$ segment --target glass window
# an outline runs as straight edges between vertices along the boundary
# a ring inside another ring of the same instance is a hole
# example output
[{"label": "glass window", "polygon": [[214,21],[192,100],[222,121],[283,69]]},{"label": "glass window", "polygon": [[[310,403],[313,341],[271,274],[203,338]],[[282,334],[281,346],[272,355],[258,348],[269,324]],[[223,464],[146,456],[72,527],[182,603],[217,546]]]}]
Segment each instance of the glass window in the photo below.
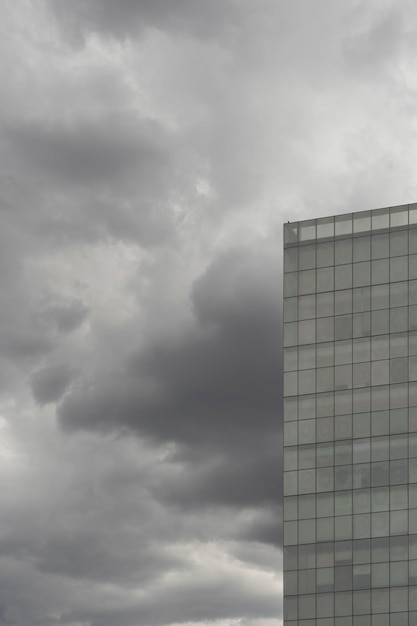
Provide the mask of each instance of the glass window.
[{"label": "glass window", "polygon": [[371,240],[371,249],[372,259],[378,259],[385,258],[389,256],[389,234],[385,233],[381,234],[372,235]]},{"label": "glass window", "polygon": [[335,566],[344,565],[351,565],[353,561],[352,546],[352,541],[337,541],[334,546],[335,552]]},{"label": "glass window", "polygon": [[[310,394],[315,392],[316,386],[316,369],[310,370],[303,370],[299,372],[298,379],[298,384],[299,394]],[[284,395],[296,395],[296,390],[295,393],[287,393]],[[295,386],[291,388],[294,390]],[[286,390],[285,382],[284,387]]]},{"label": "glass window", "polygon": [[353,290],[353,312],[369,311],[371,308],[371,292],[370,287],[358,287]]},{"label": "glass window", "polygon": [[378,461],[387,460],[389,459],[389,444],[390,438],[386,436],[380,437],[373,437],[371,446],[372,450],[372,462]]},{"label": "glass window", "polygon": [[305,419],[307,420],[302,420],[298,422],[298,430],[299,444],[309,444],[315,442],[315,419]]},{"label": "glass window", "polygon": [[[347,465],[352,463],[352,441],[336,441],[334,445],[334,461],[336,465]],[[416,452],[417,450],[417,442],[416,444]]]},{"label": "glass window", "polygon": [[335,232],[336,236],[341,235],[352,234],[352,214],[346,214],[342,215],[335,216]]},{"label": "glass window", "polygon": [[317,346],[317,367],[321,367],[332,366],[334,363],[334,345],[331,341],[331,343],[322,343]]},{"label": "glass window", "polygon": [[287,243],[294,243],[298,241],[298,223],[286,223],[288,224],[284,224],[284,242]]},{"label": "glass window", "polygon": [[334,242],[326,242],[324,243],[319,243],[317,246],[317,267],[325,267],[329,266],[334,265]]},{"label": "glass window", "polygon": [[338,499],[340,499],[339,491],[352,489],[352,466],[348,465],[343,465],[339,466],[336,466],[334,471],[335,475],[335,488],[338,494]]},{"label": "glass window", "polygon": [[382,410],[385,407],[389,405],[389,386],[382,385],[372,388],[372,407],[374,414],[372,420],[372,431],[374,435],[383,435],[389,433],[389,420],[388,413]]},{"label": "glass window", "polygon": [[372,362],[372,372],[371,376],[372,380],[372,386],[380,385],[384,385],[389,383],[389,360],[381,360],[379,361]]},{"label": "glass window", "polygon": [[408,355],[408,333],[397,333],[390,336],[390,358],[405,357]]},{"label": "glass window", "polygon": [[387,511],[385,512],[380,512],[372,513],[372,537],[384,537],[388,535],[389,531],[389,512]]},{"label": "glass window", "polygon": [[400,536],[395,537],[390,537],[390,560],[395,561],[408,560],[408,537]]},{"label": "glass window", "polygon": [[308,495],[298,496],[298,514],[300,519],[310,519],[316,517],[316,513],[315,496],[313,493],[312,495]]},{"label": "glass window", "polygon": [[371,330],[371,315],[369,311],[368,312],[358,313],[353,314],[353,337],[357,337],[366,336],[370,334]]},{"label": "glass window", "polygon": [[346,515],[344,516],[339,516],[335,518],[335,540],[347,540],[352,538],[352,515]]},{"label": "glass window", "polygon": [[[335,355],[335,364],[338,365],[347,364],[352,362],[352,343],[351,339],[346,341],[336,341],[334,345]],[[335,320],[335,327],[337,326],[337,320]],[[335,334],[337,332],[335,328]]]},{"label": "glass window", "polygon": [[370,360],[370,337],[365,337],[363,338],[355,338],[352,343],[353,349],[353,363],[365,362]]},{"label": "glass window", "polygon": [[329,467],[317,468],[317,473],[316,482],[317,480],[316,488],[317,492],[325,492],[332,491],[334,487],[334,483],[333,478],[334,480],[333,468]]},{"label": "glass window", "polygon": [[389,563],[378,563],[378,565],[372,565],[372,587],[385,587],[389,586]]},{"label": "glass window", "polygon": [[408,482],[408,463],[406,459],[399,459],[390,462],[390,484],[393,485],[403,484]]},{"label": "glass window", "polygon": [[317,545],[317,567],[333,567],[334,563],[334,552],[333,543],[329,542],[330,543],[322,543]]},{"label": "glass window", "polygon": [[298,349],[298,353],[299,369],[308,369],[316,367],[316,350],[315,346],[311,346],[305,345],[307,346],[300,346]]},{"label": "glass window", "polygon": [[408,408],[397,408],[390,410],[390,433],[393,434],[399,433],[403,433],[408,431]]},{"label": "glass window", "polygon": [[348,590],[352,589],[352,566],[340,566],[335,569],[335,590],[338,591]]},{"label": "glass window", "polygon": [[371,539],[360,539],[353,541],[353,562],[357,564],[361,563],[365,564],[371,562]]},{"label": "glass window", "polygon": [[299,237],[300,241],[310,240],[316,238],[316,225],[315,220],[310,220],[306,221],[299,222]]},{"label": "glass window", "polygon": [[315,267],[316,263],[316,249],[315,245],[308,245],[304,246],[299,246],[299,269],[302,270],[311,269]]},{"label": "glass window", "polygon": [[[409,307],[409,331],[413,331],[417,329],[417,306],[414,305]],[[410,353],[415,353],[416,349],[416,338],[415,334],[411,334],[413,335],[410,335],[410,340],[411,340],[409,344]],[[411,347],[413,347],[413,351],[411,351]]]},{"label": "glass window", "polygon": [[314,445],[300,445],[298,449],[298,457],[299,469],[305,469],[314,468],[316,464],[316,450]]},{"label": "glass window", "polygon": [[297,395],[297,372],[289,372],[284,374],[284,396],[292,396]]},{"label": "glass window", "polygon": [[361,489],[370,487],[371,481],[371,466],[369,462],[364,464],[353,465],[353,489]]},{"label": "glass window", "polygon": [[321,368],[317,370],[317,391],[320,392],[329,391],[333,389],[334,385],[333,377],[334,371],[332,367],[327,368]]},{"label": "glass window", "polygon": [[297,494],[297,473],[299,472],[293,471],[284,472],[284,496],[295,495]]},{"label": "glass window", "polygon": [[326,442],[317,444],[317,467],[328,467],[334,465],[334,446],[333,442]]},{"label": "glass window", "polygon": [[[413,254],[408,257],[409,259],[409,279],[416,279],[417,277],[417,255]],[[411,241],[410,244],[411,246]]]},{"label": "glass window", "polygon": [[306,294],[315,292],[316,288],[316,274],[315,270],[306,270],[298,272],[299,280],[299,294]]},{"label": "glass window", "polygon": [[317,417],[322,417],[331,416],[334,411],[334,402],[333,393],[321,393],[316,395],[316,405]]},{"label": "glass window", "polygon": [[306,470],[301,470],[297,473],[299,474],[298,479],[298,491],[300,494],[311,493],[315,493],[315,470],[311,469]]},{"label": "glass window", "polygon": [[371,212],[372,220],[372,229],[374,230],[384,228],[389,228],[389,209],[385,209],[375,210]]},{"label": "glass window", "polygon": [[359,287],[364,286],[370,284],[370,261],[365,262],[353,263],[353,287]]},{"label": "glass window", "polygon": [[334,494],[330,492],[324,493],[317,494],[316,499],[317,505],[316,503],[317,509],[317,517],[321,518],[324,517],[330,517],[334,516]]},{"label": "glass window", "polygon": [[284,371],[290,371],[298,369],[298,352],[297,348],[284,348]]},{"label": "glass window", "polygon": [[[352,265],[351,264],[345,265],[336,266],[335,271],[335,289],[344,289],[352,287]],[[416,275],[417,278],[417,272]]]},{"label": "glass window", "polygon": [[365,363],[355,364],[353,368],[353,388],[363,387],[367,387],[371,384],[370,367],[370,363]]},{"label": "glass window", "polygon": [[371,449],[370,438],[363,438],[361,439],[357,439],[353,441],[353,464],[364,463],[369,463],[371,459]]},{"label": "glass window", "polygon": [[417,280],[412,280],[408,282],[409,290],[409,305],[413,305],[417,304]]},{"label": "glass window", "polygon": [[335,314],[338,315],[352,313],[352,290],[348,289],[348,290],[335,291]]},{"label": "glass window", "polygon": [[313,543],[313,545],[303,545],[298,548],[298,567],[301,569],[310,569],[316,567],[316,547]]},{"label": "glass window", "polygon": [[298,524],[298,540],[300,544],[307,544],[314,543],[316,539],[316,522],[313,518],[308,520],[300,520]]},{"label": "glass window", "polygon": [[334,312],[334,292],[327,292],[325,293],[321,293],[317,294],[317,317],[333,316]]},{"label": "glass window", "polygon": [[385,258],[386,259],[378,259],[372,261],[372,284],[375,285],[389,282],[389,260]]},{"label": "glass window", "polygon": [[389,358],[389,335],[383,335],[385,336],[372,337],[372,360],[380,360]]},{"label": "glass window", "polygon": [[288,447],[284,448],[284,470],[297,470],[298,451],[296,446]]},{"label": "glass window", "polygon": [[349,365],[337,366],[335,368],[335,378],[334,385],[336,389],[348,389],[352,388],[352,367],[349,363]]},{"label": "glass window", "polygon": [[307,395],[298,398],[298,411],[300,420],[307,420],[314,417],[316,413],[315,402],[315,395]]},{"label": "glass window", "polygon": [[397,358],[391,359],[390,364],[390,383],[396,383],[403,382],[408,380],[408,359],[403,357],[404,358]]},{"label": "glass window", "polygon": [[389,310],[385,310],[381,309],[383,310],[378,310],[372,311],[372,335],[384,334],[389,332]]},{"label": "glass window", "polygon": [[391,495],[390,510],[404,510],[408,508],[408,486],[404,484],[405,485],[399,485],[391,487],[390,493]]},{"label": "glass window", "polygon": [[296,445],[297,443],[297,422],[286,422],[284,425],[284,444],[285,446],[289,446]]},{"label": "glass window", "polygon": [[290,272],[294,272],[298,270],[298,250],[297,246],[292,248],[288,248],[284,250],[284,273]]},{"label": "glass window", "polygon": [[372,563],[381,563],[389,561],[390,549],[390,541],[389,537],[378,538],[372,539],[371,544]]},{"label": "glass window", "polygon": [[[355,514],[364,513],[369,513],[371,510],[371,494],[370,489],[359,489],[353,491],[353,511]],[[357,559],[356,562],[360,562]]]},{"label": "glass window", "polygon": [[[301,296],[298,299],[298,315],[299,319],[307,319],[315,317],[316,313],[316,296],[313,294],[309,295]],[[293,299],[297,301],[296,297]]]},{"label": "glass window", "polygon": [[389,284],[383,284],[379,285],[371,286],[371,306],[372,310],[382,309],[389,308]]},{"label": "glass window", "polygon": [[385,486],[389,484],[389,461],[382,461],[380,462],[376,462],[372,463],[371,472],[372,470],[372,487],[378,487]]},{"label": "glass window", "polygon": [[334,428],[333,417],[324,417],[326,418],[317,419],[317,441],[325,442],[326,441],[332,441],[334,438]]},{"label": "glass window", "polygon": [[[371,564],[365,564],[355,565],[353,569],[353,589],[366,589],[370,588],[370,582],[371,578],[370,574],[371,568]],[[364,621],[362,626],[366,626],[366,622]],[[365,615],[361,618],[366,617]],[[369,624],[369,620],[367,623]]]},{"label": "glass window", "polygon": [[298,416],[298,401],[297,397],[286,397],[283,402],[284,406],[284,421],[292,421],[297,420]]},{"label": "glass window", "polygon": [[365,211],[361,212],[353,213],[353,233],[363,232],[367,231],[371,229],[371,215],[370,211]]},{"label": "glass window", "polygon": [[407,406],[408,398],[408,386],[405,382],[405,384],[391,384],[390,389],[390,408],[399,408]]},{"label": "glass window", "polygon": [[408,231],[406,230],[395,232],[390,232],[390,256],[401,256],[408,253]]},{"label": "glass window", "polygon": [[298,305],[297,298],[293,297],[294,298],[284,298],[284,321],[293,321],[297,320],[298,316],[298,310],[297,312]]},{"label": "glass window", "polygon": [[401,282],[393,283],[390,288],[390,307],[400,307],[408,305],[408,282]]},{"label": "glass window", "polygon": [[[353,414],[353,438],[370,437],[370,413]],[[354,391],[354,396],[356,395],[365,399],[364,403],[369,404],[369,397],[367,389],[359,389]]]},{"label": "glass window", "polygon": [[393,227],[408,225],[408,205],[402,205],[404,206],[392,207],[390,209],[390,226]]},{"label": "glass window", "polygon": [[[315,320],[306,320],[298,322],[298,338],[299,344],[303,344],[314,343],[316,337],[315,330]],[[287,345],[292,345],[291,343]]]},{"label": "glass window", "polygon": [[284,347],[296,345],[297,343],[297,322],[288,322],[284,324]]},{"label": "glass window", "polygon": [[[337,242],[337,246],[335,246],[335,265],[343,265],[352,262],[352,239],[346,239]],[[417,253],[417,246],[416,251]]]},{"label": "glass window", "polygon": [[353,329],[353,320],[352,315],[340,315],[335,318],[335,339],[340,340],[347,339],[352,337]]},{"label": "glass window", "polygon": [[390,259],[390,282],[407,280],[408,276],[408,256],[403,256],[401,257],[395,257]]},{"label": "glass window", "polygon": [[[335,438],[340,440],[350,438],[352,437],[352,415],[336,415],[335,420]],[[335,394],[336,396],[336,404],[338,400],[339,394]],[[347,392],[342,392],[343,395],[347,395]],[[351,392],[349,392],[350,398],[351,400]],[[350,401],[350,409],[352,409]]]},{"label": "glass window", "polygon": [[328,342],[334,340],[334,317],[328,317],[326,318],[321,318],[317,319],[317,342]]},{"label": "glass window", "polygon": [[361,236],[353,239],[353,262],[369,261],[371,257],[371,241],[369,236]]},{"label": "glass window", "polygon": [[321,268],[317,270],[317,292],[324,292],[328,291],[333,288],[334,284],[334,267],[324,267],[326,268]]}]

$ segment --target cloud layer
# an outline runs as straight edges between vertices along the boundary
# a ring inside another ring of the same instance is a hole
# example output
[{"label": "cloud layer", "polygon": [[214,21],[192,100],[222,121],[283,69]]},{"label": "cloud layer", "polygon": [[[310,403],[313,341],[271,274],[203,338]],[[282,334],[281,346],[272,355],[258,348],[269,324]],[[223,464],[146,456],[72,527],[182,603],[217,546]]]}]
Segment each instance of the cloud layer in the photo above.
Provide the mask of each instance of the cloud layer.
[{"label": "cloud layer", "polygon": [[415,39],[417,11],[411,2],[318,2],[152,0],[18,1],[5,8],[1,23],[0,176],[0,490],[0,624],[52,626],[202,626],[280,626],[281,618],[281,224],[289,220],[404,203],[416,199]]}]

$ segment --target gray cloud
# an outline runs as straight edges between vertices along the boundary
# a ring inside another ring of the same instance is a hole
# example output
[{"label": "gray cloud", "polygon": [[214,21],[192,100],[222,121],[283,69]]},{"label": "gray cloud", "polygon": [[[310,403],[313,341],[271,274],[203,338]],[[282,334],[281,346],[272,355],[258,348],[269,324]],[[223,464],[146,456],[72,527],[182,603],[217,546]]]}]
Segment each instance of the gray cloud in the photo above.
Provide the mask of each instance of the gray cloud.
[{"label": "gray cloud", "polygon": [[417,194],[414,83],[416,11],[411,2],[363,3],[245,1],[140,1],[40,2],[11,2],[2,13],[1,55],[3,66],[0,106],[0,282],[0,464],[0,623],[24,626],[124,626],[239,620],[243,626],[281,625],[280,576],[281,515],[280,442],[281,221],[410,201]]},{"label": "gray cloud", "polygon": [[33,395],[36,401],[40,404],[46,404],[57,401],[63,394],[73,378],[73,373],[69,367],[65,365],[51,365],[43,368],[35,372],[31,377],[30,383]]},{"label": "gray cloud", "polygon": [[111,0],[93,1],[86,4],[78,0],[75,1],[68,11],[68,5],[61,1],[52,4],[52,8],[69,35],[76,40],[92,32],[98,32],[103,35],[120,38],[141,36],[146,29],[151,28],[189,33],[202,37],[208,36],[220,28],[231,28],[239,13],[233,3],[228,0],[221,3],[217,0],[210,3],[199,0],[180,0],[174,5],[167,0],[121,0],[117,8]]},{"label": "gray cloud", "polygon": [[261,431],[278,429],[277,409],[279,401],[279,365],[280,361],[279,324],[279,292],[277,288],[277,259],[244,251],[235,251],[218,258],[194,287],[193,296],[196,325],[181,338],[149,345],[144,352],[132,355],[128,360],[122,377],[95,384],[66,397],[58,413],[65,429],[84,428],[106,431],[128,427],[156,440],[182,442],[203,447],[214,442],[218,445],[244,439]]}]

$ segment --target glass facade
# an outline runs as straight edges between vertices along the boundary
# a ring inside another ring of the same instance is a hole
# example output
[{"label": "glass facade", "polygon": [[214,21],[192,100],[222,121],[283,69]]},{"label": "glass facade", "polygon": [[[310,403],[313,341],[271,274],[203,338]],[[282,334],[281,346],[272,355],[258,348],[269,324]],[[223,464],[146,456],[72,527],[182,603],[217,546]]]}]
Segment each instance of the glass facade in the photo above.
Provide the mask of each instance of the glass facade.
[{"label": "glass facade", "polygon": [[416,204],[293,223],[284,224],[284,626],[417,626],[417,208]]}]

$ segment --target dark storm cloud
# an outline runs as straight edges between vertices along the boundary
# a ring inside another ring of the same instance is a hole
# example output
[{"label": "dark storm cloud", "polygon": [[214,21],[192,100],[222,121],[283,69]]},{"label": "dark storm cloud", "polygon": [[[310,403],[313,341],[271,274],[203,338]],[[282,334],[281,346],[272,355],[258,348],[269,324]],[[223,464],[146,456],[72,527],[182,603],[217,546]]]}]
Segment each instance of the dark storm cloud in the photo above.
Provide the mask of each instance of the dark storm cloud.
[{"label": "dark storm cloud", "polygon": [[37,314],[38,323],[52,325],[60,332],[65,333],[70,333],[79,327],[87,317],[89,310],[81,301],[76,300],[68,301],[55,299],[50,302],[45,304]]},{"label": "dark storm cloud", "polygon": [[7,143],[10,154],[15,153],[20,160],[31,165],[32,169],[51,178],[58,178],[59,182],[75,183],[88,186],[100,183],[114,184],[116,180],[129,178],[134,173],[137,180],[148,187],[150,181],[154,181],[160,170],[168,167],[170,157],[166,150],[170,143],[167,134],[158,123],[148,120],[108,116],[98,122],[95,118],[67,123],[61,119],[54,122],[47,122],[43,120],[22,120],[6,125],[3,131],[3,138]]},{"label": "dark storm cloud", "polygon": [[35,372],[31,377],[30,384],[34,398],[41,405],[57,401],[62,395],[70,383],[73,377],[73,373],[69,367],[65,365],[52,365],[43,368]]},{"label": "dark storm cloud", "polygon": [[180,32],[191,32],[201,37],[207,36],[221,29],[231,28],[236,25],[236,21],[239,14],[234,3],[229,0],[216,0],[209,2],[202,0],[178,0],[174,3],[167,0],[121,0],[116,4],[110,0],[92,0],[86,3],[81,0],[74,0],[70,6],[63,0],[51,3],[51,8],[71,37],[79,39],[91,32],[97,32],[103,35],[120,38],[140,36],[146,28],[165,29]]},{"label": "dark storm cloud", "polygon": [[126,426],[158,441],[172,441],[204,447],[214,443],[218,446],[228,445],[265,432],[277,432],[279,425],[280,369],[280,319],[278,277],[278,258],[274,255],[239,250],[225,254],[215,261],[195,285],[192,292],[196,324],[182,336],[149,345],[145,351],[131,356],[126,363],[126,370],[121,378],[96,382],[93,386],[69,395],[58,410],[64,429],[118,430]]}]

